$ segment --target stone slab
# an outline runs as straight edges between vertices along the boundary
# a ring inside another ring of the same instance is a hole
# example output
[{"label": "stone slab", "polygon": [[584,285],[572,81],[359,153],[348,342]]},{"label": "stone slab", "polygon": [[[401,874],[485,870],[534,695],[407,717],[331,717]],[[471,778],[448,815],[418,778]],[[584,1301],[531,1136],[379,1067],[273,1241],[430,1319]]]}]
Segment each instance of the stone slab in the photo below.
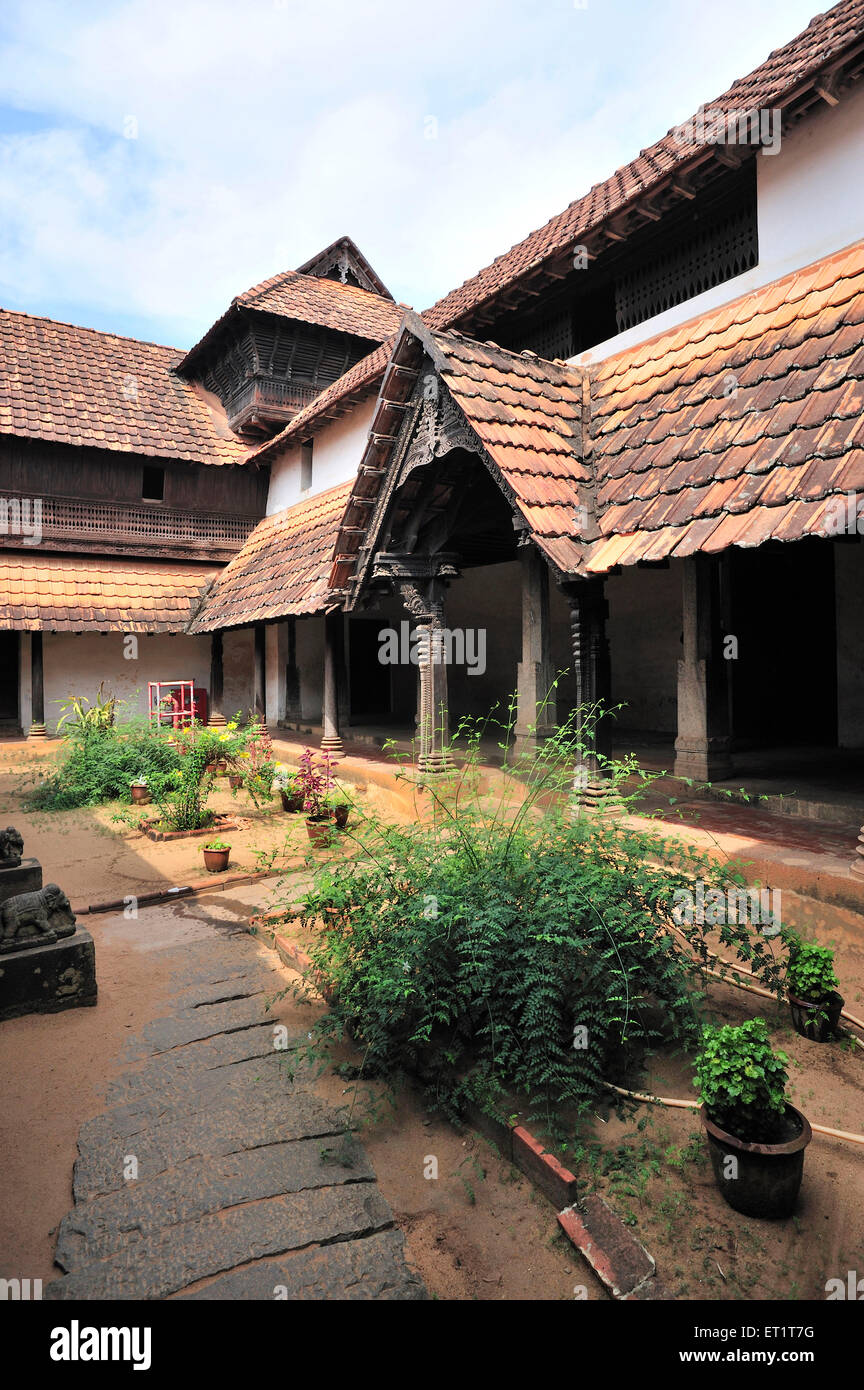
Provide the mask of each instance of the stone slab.
[{"label": "stone slab", "polygon": [[276,1143],[215,1158],[211,1156],[193,1159],[154,1178],[125,1181],[122,1189],[77,1204],[61,1223],[55,1260],[66,1271],[117,1252],[131,1241],[137,1241],[160,1230],[245,1203],[294,1192],[374,1181],[374,1172],[362,1148],[353,1139],[340,1137]]},{"label": "stone slab", "polygon": [[97,997],[94,942],[90,933],[79,925],[74,934],[49,944],[0,954],[0,1021],[32,1013],[56,1012],[74,1007],[95,1005]]},{"label": "stone slab", "polygon": [[177,1300],[215,1301],[242,1300],[357,1301],[361,1300],[412,1301],[424,1300],[427,1296],[420,1280],[405,1263],[404,1241],[401,1231],[383,1231],[367,1237],[260,1262],[218,1277],[194,1292],[177,1294]]},{"label": "stone slab", "polygon": [[344,1131],[338,1114],[316,1096],[300,1092],[284,1096],[258,1096],[211,1108],[196,1115],[171,1118],[135,1136],[88,1144],[79,1142],[79,1156],[74,1166],[73,1189],[76,1202],[126,1187],[124,1172],[129,1156],[136,1158],[139,1179],[151,1179],[191,1159],[206,1156],[216,1157],[262,1146],[304,1138],[337,1136]]},{"label": "stone slab", "polygon": [[34,858],[23,858],[17,867],[0,869],[0,905],[9,898],[26,892],[37,891],[43,887],[43,873],[40,861]]},{"label": "stone slab", "polygon": [[326,1245],[334,1241],[355,1240],[393,1225],[390,1206],[372,1184],[360,1183],[276,1197],[201,1218],[128,1243],[119,1253],[89,1263],[45,1287],[42,1297],[47,1300],[110,1299],[161,1299],[196,1282],[254,1260],[279,1255],[313,1244]]}]

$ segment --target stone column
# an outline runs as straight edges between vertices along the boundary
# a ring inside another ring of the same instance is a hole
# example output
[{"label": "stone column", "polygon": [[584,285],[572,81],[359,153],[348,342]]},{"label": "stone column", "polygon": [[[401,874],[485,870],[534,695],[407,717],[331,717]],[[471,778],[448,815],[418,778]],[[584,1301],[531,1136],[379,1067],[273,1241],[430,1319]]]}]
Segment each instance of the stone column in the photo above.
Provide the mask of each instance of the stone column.
[{"label": "stone column", "polygon": [[265,627],[261,622],[254,625],[254,690],[253,707],[256,719],[260,722],[266,724],[267,711],[266,706],[266,690],[265,657],[266,648]]},{"label": "stone column", "polygon": [[576,690],[577,713],[575,728],[582,750],[574,771],[574,788],[588,800],[604,796],[608,788],[602,760],[611,756],[611,730],[609,717],[598,719],[600,708],[609,706],[611,697],[611,668],[606,623],[608,608],[602,579],[596,578],[575,583],[567,587],[571,613],[571,641]]},{"label": "stone column", "polygon": [[220,629],[211,634],[209,709],[208,714],[208,727],[215,728],[225,727],[226,721],[223,710],[223,633]]},{"label": "stone column", "polygon": [[44,701],[43,636],[41,631],[32,631],[31,639],[31,723],[27,739],[44,739],[47,733],[45,724]]},{"label": "stone column", "polygon": [[338,674],[343,634],[343,623],[341,610],[325,614],[323,693],[322,719],[323,729],[321,749],[336,757],[342,753],[343,746],[339,731],[338,692]]},{"label": "stone column", "polygon": [[420,750],[418,763],[423,772],[440,772],[448,766],[449,723],[446,658],[442,616],[433,613],[428,620],[418,625],[420,640],[418,646],[420,681]]},{"label": "stone column", "polygon": [[675,744],[675,775],[701,781],[723,780],[732,774],[728,684],[729,670],[721,649],[719,571],[712,557],[698,554],[683,560],[683,657],[678,664],[678,732]]},{"label": "stone column", "polygon": [[522,630],[522,658],[517,667],[518,704],[515,732],[517,749],[528,751],[552,733],[557,723],[555,693],[551,688],[553,680],[550,639],[548,570],[545,562],[533,544],[520,547],[521,567]]}]

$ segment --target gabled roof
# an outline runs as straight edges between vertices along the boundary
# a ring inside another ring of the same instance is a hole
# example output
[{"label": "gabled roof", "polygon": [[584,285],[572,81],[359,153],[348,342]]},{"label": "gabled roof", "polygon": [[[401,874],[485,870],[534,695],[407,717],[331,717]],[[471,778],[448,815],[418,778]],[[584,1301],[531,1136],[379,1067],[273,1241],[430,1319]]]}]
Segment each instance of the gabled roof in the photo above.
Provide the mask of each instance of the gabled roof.
[{"label": "gabled roof", "polygon": [[244,463],[250,452],[230,430],[219,399],[177,376],[172,369],[181,355],[176,349],[7,310],[0,310],[0,434],[208,464]]},{"label": "gabled roof", "polygon": [[347,268],[353,272],[362,286],[392,300],[393,296],[353,240],[347,236],[342,236],[297,268],[300,273],[314,275],[326,275],[332,268]]},{"label": "gabled roof", "polygon": [[864,489],[864,241],[603,362],[592,374],[592,435],[597,483],[597,515],[602,535],[586,552],[587,570],[600,573],[614,566],[777,540],[789,541],[830,531],[831,499]]},{"label": "gabled roof", "polygon": [[335,538],[351,485],[347,482],[263,519],[216,581],[187,630],[194,633],[319,611],[329,605],[328,579]]},{"label": "gabled roof", "polygon": [[407,314],[388,366],[365,451],[340,530],[330,582],[334,590],[344,590],[356,570],[364,528],[393,454],[402,421],[412,429],[410,410],[405,411],[424,355],[428,356],[471,430],[514,510],[523,517],[529,534],[557,568],[565,574],[577,566],[582,547],[574,528],[575,507],[589,504],[594,477],[582,458],[582,423],[585,374],[581,368],[546,361],[529,352],[515,353],[453,333],[432,333],[417,315]]},{"label": "gabled roof", "polygon": [[[178,366],[187,375],[206,347],[217,339],[223,326],[243,310],[277,315],[380,343],[393,333],[398,326],[404,306],[396,306],[387,290],[350,238],[343,237],[296,270],[283,271],[253,286],[234,297],[226,311],[185,355]],[[332,260],[335,265],[342,247],[357,262],[357,267],[375,288],[366,288],[325,277],[325,269]]]},{"label": "gabled roof", "polygon": [[0,553],[0,629],[75,632],[183,632],[203,590],[219,572],[217,567],[159,561],[13,553]]},{"label": "gabled roof", "polygon": [[[502,293],[543,274],[545,265],[562,265],[579,246],[638,201],[681,179],[691,167],[719,158],[717,145],[678,140],[675,128],[572,204],[422,313],[423,321],[436,330],[450,329],[487,304],[491,306]],[[838,68],[864,48],[864,0],[843,0],[825,13],[816,16],[803,31],[699,111],[745,112],[760,108],[777,108],[788,112],[809,101],[822,102],[817,86],[822,76],[831,99],[832,67]],[[255,458],[267,458],[296,437],[305,437],[370,391],[383,373],[396,339],[391,339],[355,365],[275,436],[256,449]]]}]

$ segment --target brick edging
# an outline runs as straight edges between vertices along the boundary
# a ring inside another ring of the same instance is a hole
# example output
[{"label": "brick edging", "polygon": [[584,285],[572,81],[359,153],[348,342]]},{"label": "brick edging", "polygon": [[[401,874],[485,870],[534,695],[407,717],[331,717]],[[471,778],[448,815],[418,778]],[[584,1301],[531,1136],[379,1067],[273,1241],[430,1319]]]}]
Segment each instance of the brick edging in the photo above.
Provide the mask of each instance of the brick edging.
[{"label": "brick edging", "polygon": [[268,870],[258,872],[213,874],[213,878],[190,884],[136,894],[130,892],[127,897],[117,900],[105,900],[87,905],[73,904],[73,912],[78,916],[123,910],[126,906],[128,898],[134,898],[137,906],[148,905],[181,897],[195,896],[210,891],[221,891],[227,888],[278,876],[283,871]]}]

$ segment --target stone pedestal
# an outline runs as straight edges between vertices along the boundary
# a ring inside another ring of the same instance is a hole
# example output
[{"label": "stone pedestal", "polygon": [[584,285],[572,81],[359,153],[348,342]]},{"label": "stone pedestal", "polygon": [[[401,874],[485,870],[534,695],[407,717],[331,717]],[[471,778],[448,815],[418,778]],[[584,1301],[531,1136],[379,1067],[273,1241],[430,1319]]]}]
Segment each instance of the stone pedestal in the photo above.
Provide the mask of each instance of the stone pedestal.
[{"label": "stone pedestal", "polygon": [[94,943],[91,934],[78,924],[74,934],[43,946],[31,947],[0,954],[0,1021],[36,1012],[55,1012],[80,1006],[95,1005],[97,998]]},{"label": "stone pedestal", "polygon": [[0,869],[0,904],[16,895],[41,889],[43,885],[42,866],[36,858],[23,858],[18,866]]}]

